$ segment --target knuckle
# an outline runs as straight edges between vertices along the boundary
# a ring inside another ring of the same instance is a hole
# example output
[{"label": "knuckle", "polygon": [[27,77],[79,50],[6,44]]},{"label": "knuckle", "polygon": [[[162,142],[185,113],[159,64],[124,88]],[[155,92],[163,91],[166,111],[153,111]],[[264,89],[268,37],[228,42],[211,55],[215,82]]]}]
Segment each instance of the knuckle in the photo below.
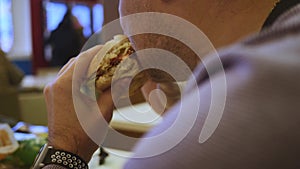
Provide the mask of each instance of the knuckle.
[{"label": "knuckle", "polygon": [[64,80],[58,79],[56,81],[46,85],[44,88],[43,92],[45,96],[49,96],[54,93],[58,93],[62,90],[63,86],[64,83],[66,83],[62,81]]},{"label": "knuckle", "polygon": [[43,92],[43,93],[45,96],[49,96],[51,92],[51,86],[52,85],[48,84],[44,87]]},{"label": "knuckle", "polygon": [[54,91],[57,91],[62,88],[62,86],[64,82],[61,81],[63,80],[57,79],[59,80],[55,81],[56,82],[52,84],[52,87]]}]

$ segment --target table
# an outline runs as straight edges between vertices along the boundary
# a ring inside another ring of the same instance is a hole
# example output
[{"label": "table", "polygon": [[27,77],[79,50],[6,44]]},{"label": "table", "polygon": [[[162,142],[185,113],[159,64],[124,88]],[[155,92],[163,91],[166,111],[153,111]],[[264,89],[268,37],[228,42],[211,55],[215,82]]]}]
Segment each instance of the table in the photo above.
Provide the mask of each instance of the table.
[{"label": "table", "polygon": [[128,107],[124,107],[116,110],[114,110],[114,114],[111,123],[110,122],[111,127],[118,130],[118,129],[144,133],[148,131],[154,126],[158,124],[162,121],[162,117],[155,112],[150,106],[148,103],[139,103],[141,104],[136,104],[132,106]]},{"label": "table", "polygon": [[105,152],[106,150],[109,154],[109,156],[105,159],[105,163],[104,164],[100,166],[99,163],[99,158],[98,153],[99,155],[99,149],[95,152],[90,162],[89,163],[89,168],[94,169],[122,169],[122,168],[128,159],[132,154],[131,152],[114,149],[109,148],[105,148]]}]

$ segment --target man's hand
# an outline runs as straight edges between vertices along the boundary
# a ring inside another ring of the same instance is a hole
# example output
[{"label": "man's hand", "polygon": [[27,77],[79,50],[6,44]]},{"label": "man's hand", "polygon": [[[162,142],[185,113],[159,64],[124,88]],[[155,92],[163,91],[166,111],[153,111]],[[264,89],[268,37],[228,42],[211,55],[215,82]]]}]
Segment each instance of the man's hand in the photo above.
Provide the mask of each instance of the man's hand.
[{"label": "man's hand", "polygon": [[[56,80],[52,83],[47,85],[44,90],[48,114],[49,141],[49,145],[51,145],[55,148],[60,149],[74,153],[78,155],[88,162],[94,152],[99,146],[91,140],[85,132],[81,126],[77,117],[74,106],[72,95],[72,88],[74,84],[73,78],[74,70],[75,66],[79,59],[84,60],[84,64],[86,67],[79,69],[83,72],[81,76],[85,75],[91,60],[101,48],[99,45],[81,54],[77,57],[70,60],[60,71]],[[97,101],[102,114],[106,121],[108,122],[111,120],[113,108],[113,103],[110,90],[103,92]],[[79,77],[79,79],[83,79],[86,77]],[[99,133],[101,133],[101,129],[99,129]],[[82,83],[80,82],[74,82],[77,83]]]}]

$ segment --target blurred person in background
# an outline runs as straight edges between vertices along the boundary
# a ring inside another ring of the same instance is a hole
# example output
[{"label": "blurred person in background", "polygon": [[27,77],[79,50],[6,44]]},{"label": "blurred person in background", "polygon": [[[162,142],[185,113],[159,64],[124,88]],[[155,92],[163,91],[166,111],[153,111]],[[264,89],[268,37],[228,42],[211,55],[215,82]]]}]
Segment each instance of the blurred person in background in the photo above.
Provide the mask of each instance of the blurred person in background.
[{"label": "blurred person in background", "polygon": [[18,99],[18,88],[24,76],[24,73],[15,65],[8,60],[5,53],[0,49],[0,114],[3,118],[6,116],[12,118],[16,120],[19,120],[20,116],[20,109]]},{"label": "blurred person in background", "polygon": [[68,8],[62,20],[59,24],[57,28],[51,32],[50,36],[46,41],[46,45],[50,44],[52,51],[52,56],[50,60],[50,66],[55,67],[61,67],[68,62],[69,59],[78,55],[85,41],[85,39],[82,32],[83,28],[82,26],[77,19],[72,13],[70,8]]}]

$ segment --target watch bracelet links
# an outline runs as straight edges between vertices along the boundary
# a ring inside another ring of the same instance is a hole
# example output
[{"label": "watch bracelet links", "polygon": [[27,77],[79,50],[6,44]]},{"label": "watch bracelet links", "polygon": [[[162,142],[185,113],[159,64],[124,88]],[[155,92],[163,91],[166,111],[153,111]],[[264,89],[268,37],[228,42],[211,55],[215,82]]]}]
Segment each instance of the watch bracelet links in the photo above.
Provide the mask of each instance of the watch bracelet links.
[{"label": "watch bracelet links", "polygon": [[44,160],[44,166],[50,165],[53,164],[57,165],[70,169],[88,169],[88,166],[86,162],[77,155],[70,152],[54,149],[50,148],[47,154],[50,156]]}]

